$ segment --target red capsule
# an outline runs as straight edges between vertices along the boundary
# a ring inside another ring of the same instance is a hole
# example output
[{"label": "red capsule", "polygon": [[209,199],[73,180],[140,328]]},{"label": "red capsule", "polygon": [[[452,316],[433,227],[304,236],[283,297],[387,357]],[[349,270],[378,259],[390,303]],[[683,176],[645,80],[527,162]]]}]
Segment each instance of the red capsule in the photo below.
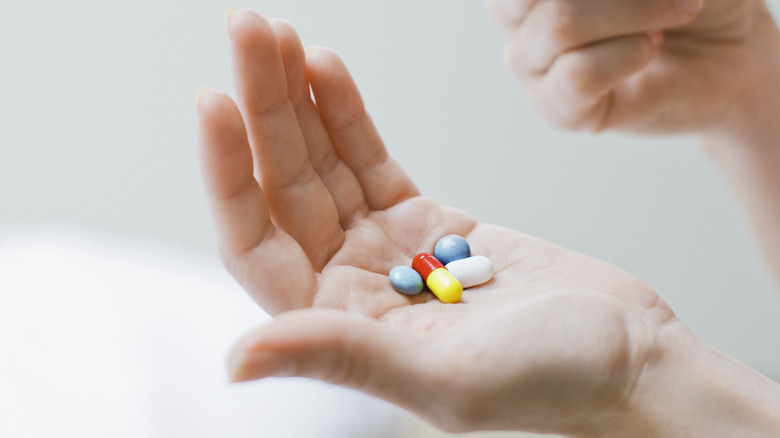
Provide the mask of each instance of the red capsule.
[{"label": "red capsule", "polygon": [[419,273],[423,277],[423,281],[427,281],[429,275],[436,269],[445,267],[442,263],[432,255],[427,253],[421,253],[414,258],[412,262],[412,268]]},{"label": "red capsule", "polygon": [[462,295],[463,289],[461,283],[450,274],[440,261],[430,254],[422,253],[414,258],[412,264],[412,268],[419,273],[430,290],[444,303],[455,303],[459,301]]}]

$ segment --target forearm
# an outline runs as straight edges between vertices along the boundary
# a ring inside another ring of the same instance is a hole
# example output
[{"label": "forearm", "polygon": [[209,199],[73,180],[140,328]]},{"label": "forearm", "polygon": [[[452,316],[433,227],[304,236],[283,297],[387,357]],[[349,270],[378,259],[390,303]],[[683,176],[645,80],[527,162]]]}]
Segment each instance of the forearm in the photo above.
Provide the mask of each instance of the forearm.
[{"label": "forearm", "polygon": [[670,325],[660,336],[658,354],[649,361],[634,391],[634,397],[615,415],[619,420],[609,425],[609,429],[594,435],[605,438],[620,437],[640,437],[655,438],[738,437],[767,438],[780,436],[780,385],[696,337],[680,323]]},{"label": "forearm", "polygon": [[780,33],[768,13],[756,19],[754,37],[750,42],[752,55],[748,55],[744,61],[749,64],[750,75],[744,79],[745,90],[724,118],[701,135],[703,145],[743,208],[755,234],[760,247],[779,284],[780,282]]}]

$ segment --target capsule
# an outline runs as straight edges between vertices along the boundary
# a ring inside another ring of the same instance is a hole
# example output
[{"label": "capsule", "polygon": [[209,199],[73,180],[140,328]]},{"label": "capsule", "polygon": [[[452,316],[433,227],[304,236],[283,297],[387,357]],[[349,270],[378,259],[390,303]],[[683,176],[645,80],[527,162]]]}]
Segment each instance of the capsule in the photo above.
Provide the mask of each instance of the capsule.
[{"label": "capsule", "polygon": [[492,278],[494,271],[492,262],[485,256],[478,255],[453,261],[444,266],[450,273],[454,277],[461,283],[463,288],[467,288],[480,285],[486,283]]},{"label": "capsule", "polygon": [[463,289],[461,283],[450,274],[446,269],[443,264],[432,255],[427,253],[421,253],[414,258],[412,262],[412,268],[419,273],[430,290],[444,303],[455,303],[459,301],[462,295]]}]

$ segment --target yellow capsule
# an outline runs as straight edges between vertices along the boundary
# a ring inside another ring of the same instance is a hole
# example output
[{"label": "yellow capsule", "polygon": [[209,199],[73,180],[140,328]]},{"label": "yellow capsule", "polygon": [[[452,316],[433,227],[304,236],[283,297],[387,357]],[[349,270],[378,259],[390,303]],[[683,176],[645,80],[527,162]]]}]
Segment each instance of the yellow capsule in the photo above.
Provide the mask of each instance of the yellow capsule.
[{"label": "yellow capsule", "polygon": [[463,288],[460,282],[451,275],[447,269],[442,267],[434,270],[429,274],[426,280],[426,284],[431,291],[444,303],[455,303],[460,300],[463,292]]}]

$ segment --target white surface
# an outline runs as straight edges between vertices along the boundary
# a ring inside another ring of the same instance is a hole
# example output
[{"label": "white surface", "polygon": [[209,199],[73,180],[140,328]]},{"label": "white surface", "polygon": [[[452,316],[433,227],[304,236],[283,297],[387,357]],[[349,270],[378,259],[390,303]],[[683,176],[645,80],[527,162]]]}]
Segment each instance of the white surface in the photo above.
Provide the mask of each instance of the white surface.
[{"label": "white surface", "polygon": [[0,348],[0,437],[226,437],[323,438],[408,437],[407,429],[416,423],[398,408],[354,392],[303,379],[272,379],[265,382],[229,385],[224,363],[227,351],[242,333],[269,320],[211,258],[152,242],[133,241],[67,228],[0,229]]}]

